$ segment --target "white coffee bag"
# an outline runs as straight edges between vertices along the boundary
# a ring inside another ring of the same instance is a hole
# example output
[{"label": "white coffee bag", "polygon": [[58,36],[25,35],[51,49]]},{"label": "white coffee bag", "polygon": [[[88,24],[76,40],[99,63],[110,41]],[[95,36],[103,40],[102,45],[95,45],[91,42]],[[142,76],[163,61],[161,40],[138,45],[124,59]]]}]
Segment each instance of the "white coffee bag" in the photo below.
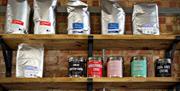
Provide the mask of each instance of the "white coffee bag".
[{"label": "white coffee bag", "polygon": [[16,77],[23,78],[34,78],[43,77],[43,71],[44,55],[44,48],[42,46],[38,45],[32,45],[24,44],[20,44],[18,47],[16,62]]},{"label": "white coffee bag", "polygon": [[90,34],[90,15],[88,9],[88,5],[83,2],[79,0],[69,0],[68,4],[67,5],[67,10],[69,14],[68,17],[68,34],[86,34],[86,35]]},{"label": "white coffee bag", "polygon": [[158,35],[160,34],[159,27],[159,23],[158,8],[157,4],[136,4],[138,5],[134,5],[133,16],[132,20],[133,24],[133,34],[141,35],[142,34]]},{"label": "white coffee bag", "polygon": [[35,24],[34,29],[34,34],[55,34],[56,22],[55,13],[55,9],[57,5],[57,0],[34,0],[34,26]]},{"label": "white coffee bag", "polygon": [[118,0],[101,0],[101,6],[102,8],[101,13],[102,29],[102,34],[109,35],[120,35],[124,34],[125,30],[124,31],[125,27],[125,13],[124,11],[118,3]]},{"label": "white coffee bag", "polygon": [[30,6],[28,4],[28,0],[8,0],[7,7],[6,18],[5,33],[12,34],[26,34],[28,33],[29,23],[30,10]]}]

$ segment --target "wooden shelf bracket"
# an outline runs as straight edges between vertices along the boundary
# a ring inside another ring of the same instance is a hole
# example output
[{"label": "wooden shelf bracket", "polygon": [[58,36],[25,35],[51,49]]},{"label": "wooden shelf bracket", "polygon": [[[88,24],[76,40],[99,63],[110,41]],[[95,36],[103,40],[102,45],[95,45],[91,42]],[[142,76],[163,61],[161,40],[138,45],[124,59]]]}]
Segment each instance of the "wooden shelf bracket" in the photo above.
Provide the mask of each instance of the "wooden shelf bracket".
[{"label": "wooden shelf bracket", "polygon": [[176,36],[176,38],[171,45],[169,49],[167,49],[165,54],[165,58],[168,58],[173,59],[173,55],[176,50],[176,47],[180,41],[180,36]]},{"label": "wooden shelf bracket", "polygon": [[8,90],[2,86],[0,86],[0,91],[10,91]]},{"label": "wooden shelf bracket", "polygon": [[[93,57],[93,43],[94,37],[92,36],[88,36],[88,57]],[[87,91],[93,91],[93,78],[87,78]]]},{"label": "wooden shelf bracket", "polygon": [[176,91],[179,91],[180,89],[180,83],[176,85],[176,88],[175,86]]},{"label": "wooden shelf bracket", "polygon": [[94,37],[92,36],[88,36],[88,57],[93,57],[93,43]]},{"label": "wooden shelf bracket", "polygon": [[0,45],[1,45],[4,58],[6,70],[6,77],[11,77],[12,75],[12,56],[13,52],[11,48],[4,42],[3,38],[0,38]]},{"label": "wooden shelf bracket", "polygon": [[[176,36],[176,38],[171,45],[169,49],[167,49],[165,54],[165,58],[169,58],[173,60],[173,56],[175,51],[176,51],[176,47],[177,45],[180,41],[180,36]],[[179,91],[180,89],[180,84],[177,84],[175,87],[176,91]],[[174,88],[172,87],[173,88],[169,88],[168,91],[174,91]]]},{"label": "wooden shelf bracket", "polygon": [[87,91],[93,91],[93,78],[87,78]]}]

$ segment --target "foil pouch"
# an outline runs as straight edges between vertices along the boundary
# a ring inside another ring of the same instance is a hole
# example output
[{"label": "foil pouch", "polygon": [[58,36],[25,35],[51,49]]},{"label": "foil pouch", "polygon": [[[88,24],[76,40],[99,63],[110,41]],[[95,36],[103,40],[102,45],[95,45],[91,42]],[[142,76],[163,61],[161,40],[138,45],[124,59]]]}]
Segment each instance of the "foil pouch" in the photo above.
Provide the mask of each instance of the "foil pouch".
[{"label": "foil pouch", "polygon": [[120,35],[124,34],[125,30],[124,32],[125,24],[125,13],[124,11],[118,3],[118,0],[101,0],[101,5],[102,9],[101,12],[102,16],[101,14],[102,30],[102,34],[111,35],[117,35],[122,34]]},{"label": "foil pouch", "polygon": [[67,10],[69,14],[68,17],[68,34],[86,34],[86,35],[90,34],[90,15],[88,9],[88,5],[83,2],[82,2],[79,0],[69,0],[68,4],[67,5]]},{"label": "foil pouch", "polygon": [[26,34],[28,33],[29,23],[30,10],[30,6],[28,4],[28,0],[8,0],[7,7],[6,18],[5,33],[10,34]]},{"label": "foil pouch", "polygon": [[18,47],[16,62],[16,77],[21,78],[36,78],[43,77],[43,71],[44,55],[44,50],[43,46],[36,45],[32,45],[24,44],[25,43],[21,44]]},{"label": "foil pouch", "polygon": [[141,35],[142,34],[158,35],[160,34],[159,27],[159,21],[158,12],[158,8],[157,4],[136,4],[138,5],[134,5],[133,16],[132,20],[133,24],[133,34]]},{"label": "foil pouch", "polygon": [[55,15],[55,11],[57,4],[57,0],[34,0],[34,34],[55,34],[56,19]]}]

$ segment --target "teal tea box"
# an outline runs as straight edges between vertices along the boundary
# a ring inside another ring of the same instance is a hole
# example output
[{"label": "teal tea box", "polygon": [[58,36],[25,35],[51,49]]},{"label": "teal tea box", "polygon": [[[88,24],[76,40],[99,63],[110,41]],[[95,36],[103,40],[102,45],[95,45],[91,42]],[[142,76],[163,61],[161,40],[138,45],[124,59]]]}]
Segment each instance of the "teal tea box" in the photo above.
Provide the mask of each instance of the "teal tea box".
[{"label": "teal tea box", "polygon": [[131,76],[134,77],[147,77],[147,58],[142,56],[138,56],[136,57],[132,57],[131,64]]}]

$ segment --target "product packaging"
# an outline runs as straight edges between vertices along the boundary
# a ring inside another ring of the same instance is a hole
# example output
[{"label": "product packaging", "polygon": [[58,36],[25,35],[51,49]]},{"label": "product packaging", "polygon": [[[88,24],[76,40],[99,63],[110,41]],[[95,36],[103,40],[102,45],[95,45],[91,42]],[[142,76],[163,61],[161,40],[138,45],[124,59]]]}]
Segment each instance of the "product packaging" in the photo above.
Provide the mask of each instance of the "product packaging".
[{"label": "product packaging", "polygon": [[88,58],[87,69],[87,73],[88,77],[102,77],[103,75],[103,65],[102,58],[100,57],[90,57]]},{"label": "product packaging", "polygon": [[44,48],[41,46],[37,45],[33,45],[23,44],[25,43],[21,44],[18,47],[16,62],[16,77],[21,78],[36,78],[43,77],[43,71],[44,55]]},{"label": "product packaging", "polygon": [[101,12],[102,16],[101,14],[102,28],[102,34],[111,35],[117,35],[122,34],[120,35],[124,34],[125,30],[124,32],[125,24],[125,13],[121,6],[118,4],[118,0],[101,0],[101,5],[102,9]]},{"label": "product packaging", "polygon": [[160,34],[159,27],[159,21],[158,12],[158,8],[157,4],[136,4],[138,5],[134,5],[133,16],[132,20],[133,22],[133,34],[139,35],[143,34],[158,35]]},{"label": "product packaging", "polygon": [[143,56],[139,56],[135,57],[132,57],[131,64],[131,76],[134,77],[147,77],[147,70],[148,72],[147,68],[147,65],[148,61],[147,63],[147,58]]},{"label": "product packaging", "polygon": [[69,0],[69,1],[67,5],[67,10],[69,14],[68,17],[68,34],[83,34],[87,35],[90,34],[90,15],[88,9],[88,5],[83,2],[79,0]]},{"label": "product packaging", "polygon": [[34,34],[55,34],[56,22],[56,18],[55,11],[57,4],[57,0],[34,0]]},{"label": "product packaging", "polygon": [[155,62],[155,76],[158,77],[171,77],[171,66],[172,62],[170,61],[173,61],[169,58],[165,58],[167,59],[157,59]]},{"label": "product packaging", "polygon": [[8,0],[7,6],[6,19],[5,33],[12,34],[28,34],[29,22],[30,10],[30,6],[28,4],[28,0]]},{"label": "product packaging", "polygon": [[87,74],[85,74],[86,70],[85,66],[86,68],[86,63],[84,58],[82,57],[70,57],[68,61],[69,61],[69,67],[68,70],[69,70],[68,74],[69,72],[68,76],[71,77],[83,77]]},{"label": "product packaging", "polygon": [[117,56],[118,57],[113,56],[108,58],[107,67],[107,77],[123,77],[123,57],[119,57]]}]

